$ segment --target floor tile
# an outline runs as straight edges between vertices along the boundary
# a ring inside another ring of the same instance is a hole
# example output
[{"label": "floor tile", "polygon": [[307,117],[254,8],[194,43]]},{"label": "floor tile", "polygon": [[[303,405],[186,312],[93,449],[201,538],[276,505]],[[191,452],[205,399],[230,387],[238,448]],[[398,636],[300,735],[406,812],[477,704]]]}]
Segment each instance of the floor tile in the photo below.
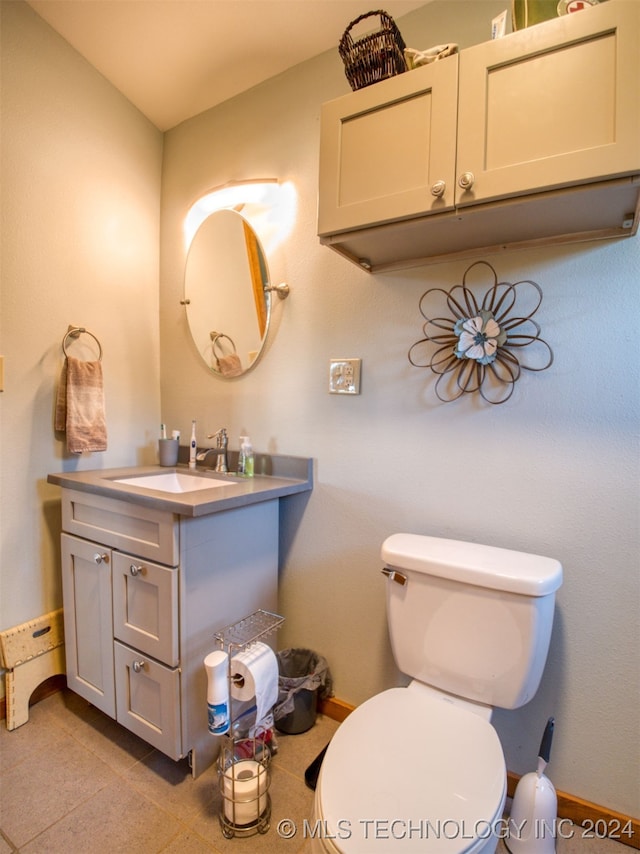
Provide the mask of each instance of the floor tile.
[{"label": "floor tile", "polygon": [[274,763],[280,767],[284,767],[304,780],[304,772],[309,765],[329,742],[338,727],[338,723],[322,715],[318,715],[314,726],[303,734],[290,735],[277,733],[278,751],[274,757]]},{"label": "floor tile", "polygon": [[[82,854],[91,851],[100,854],[310,854],[311,817],[314,793],[304,784],[304,771],[330,740],[339,724],[319,714],[312,729],[299,735],[278,734],[278,750],[271,761],[271,818],[269,832],[246,837],[225,838],[218,818],[222,804],[215,766],[194,780],[186,761],[174,763],[66,689],[31,707],[28,723],[10,733],[0,721],[0,854]],[[556,854],[627,854],[631,849],[611,840],[586,839],[581,829],[564,822]],[[497,854],[507,854],[507,847],[500,841]]]},{"label": "floor tile", "polygon": [[42,708],[42,703],[30,708],[30,720],[25,724],[11,731],[6,729],[5,721],[0,721],[0,770],[3,775],[17,764],[23,762],[32,754],[37,751],[50,748],[56,741],[64,737],[65,733],[60,727],[47,725],[46,714]]},{"label": "floor tile", "polygon": [[21,854],[67,854],[93,851],[114,854],[131,854],[135,852],[159,852],[183,830],[181,824],[148,800],[121,779],[116,779],[92,797],[83,802],[21,849]]},{"label": "floor tile", "polygon": [[156,750],[123,773],[124,778],[136,789],[161,808],[175,817],[185,821],[208,806],[214,797],[218,782],[216,766],[212,766],[194,781],[187,761],[174,762]]},{"label": "floor tile", "polygon": [[70,736],[63,733],[53,741],[50,747],[33,751],[22,761],[2,774],[2,804],[0,808],[0,827],[13,844],[20,847],[98,791],[117,779],[115,773],[97,757]]},{"label": "floor tile", "polygon": [[86,701],[69,690],[55,694],[43,701],[43,711],[53,721],[103,760],[112,769],[119,772],[131,767],[138,761],[152,752],[153,748],[148,744]]},{"label": "floor tile", "polygon": [[164,848],[162,850],[161,854],[218,854],[217,850],[211,845],[191,831],[185,830]]}]

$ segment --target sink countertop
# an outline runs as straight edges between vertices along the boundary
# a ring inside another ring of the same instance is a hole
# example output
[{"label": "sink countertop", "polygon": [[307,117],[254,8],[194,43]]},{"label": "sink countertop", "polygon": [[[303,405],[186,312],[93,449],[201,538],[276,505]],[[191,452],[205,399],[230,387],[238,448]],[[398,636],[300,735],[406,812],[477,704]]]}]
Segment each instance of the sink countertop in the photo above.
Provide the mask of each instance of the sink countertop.
[{"label": "sink countertop", "polygon": [[[95,494],[174,513],[182,516],[197,517],[311,490],[313,486],[313,461],[307,458],[271,455],[255,455],[256,475],[250,478],[230,474],[214,473],[212,469],[199,466],[193,470],[182,464],[173,467],[149,466],[53,473],[48,475],[47,481],[65,488]],[[195,475],[220,481],[228,481],[229,486],[215,486],[211,490],[203,489],[191,492],[175,493],[118,483],[118,479],[157,474],[166,474],[172,472]]]}]

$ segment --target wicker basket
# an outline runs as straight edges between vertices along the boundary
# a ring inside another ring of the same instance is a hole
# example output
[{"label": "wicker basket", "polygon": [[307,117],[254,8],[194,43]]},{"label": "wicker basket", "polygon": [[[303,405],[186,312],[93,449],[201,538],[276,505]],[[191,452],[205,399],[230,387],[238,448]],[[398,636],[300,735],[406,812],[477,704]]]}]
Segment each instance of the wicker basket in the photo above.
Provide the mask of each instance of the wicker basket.
[{"label": "wicker basket", "polygon": [[[361,15],[349,24],[339,43],[339,53],[344,63],[346,76],[353,90],[357,90],[406,71],[407,67],[403,52],[406,45],[393,19],[385,11],[379,10]],[[365,19],[374,16],[380,16],[380,30],[370,33],[354,41],[351,35],[352,28]]]}]

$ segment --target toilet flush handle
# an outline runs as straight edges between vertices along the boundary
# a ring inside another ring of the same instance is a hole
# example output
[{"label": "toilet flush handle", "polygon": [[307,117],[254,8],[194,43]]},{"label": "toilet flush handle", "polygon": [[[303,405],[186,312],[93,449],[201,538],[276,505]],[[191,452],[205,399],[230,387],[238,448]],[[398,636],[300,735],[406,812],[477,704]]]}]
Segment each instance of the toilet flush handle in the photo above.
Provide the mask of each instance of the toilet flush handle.
[{"label": "toilet flush handle", "polygon": [[391,580],[403,586],[407,583],[407,577],[402,573],[390,567],[385,566],[381,571],[384,575],[388,576]]}]

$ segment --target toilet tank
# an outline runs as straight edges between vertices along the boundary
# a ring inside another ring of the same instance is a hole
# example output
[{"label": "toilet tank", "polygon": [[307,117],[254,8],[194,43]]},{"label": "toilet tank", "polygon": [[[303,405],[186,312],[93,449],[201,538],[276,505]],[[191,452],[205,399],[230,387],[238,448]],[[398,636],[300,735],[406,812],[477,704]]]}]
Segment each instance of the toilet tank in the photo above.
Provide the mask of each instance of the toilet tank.
[{"label": "toilet tank", "polygon": [[393,534],[382,544],[382,558],[387,568],[387,613],[391,643],[396,663],[402,672],[437,689],[486,705],[512,709],[526,704],[536,693],[546,661],[553,620],[555,593],[562,583],[562,565],[555,559],[488,546],[413,534]]}]

